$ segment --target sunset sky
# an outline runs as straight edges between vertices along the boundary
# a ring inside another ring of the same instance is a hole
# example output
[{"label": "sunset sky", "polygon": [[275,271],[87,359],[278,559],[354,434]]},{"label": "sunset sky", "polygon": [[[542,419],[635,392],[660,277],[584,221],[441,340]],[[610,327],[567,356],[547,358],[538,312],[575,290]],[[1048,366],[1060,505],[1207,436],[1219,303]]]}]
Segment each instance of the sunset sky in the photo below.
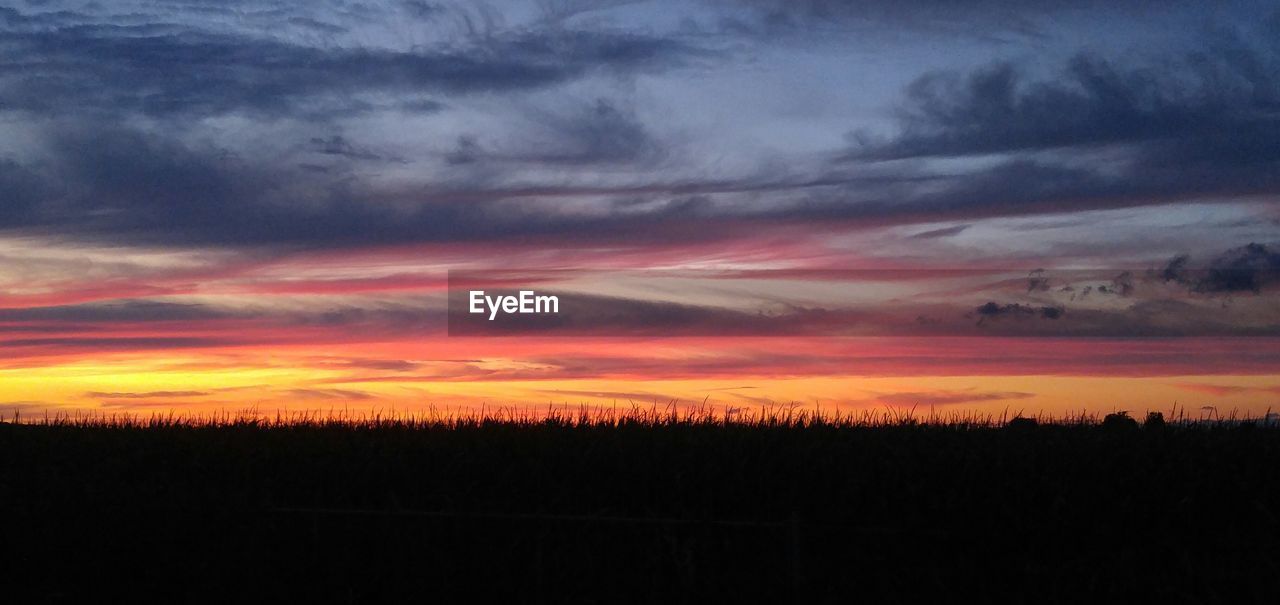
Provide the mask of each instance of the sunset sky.
[{"label": "sunset sky", "polygon": [[[1255,414],[1280,409],[1280,14],[1273,2],[1015,1],[753,0],[466,2],[83,1],[27,0],[0,7],[0,409],[2,413],[336,410],[454,411],[509,406],[709,405],[745,410],[788,404],[851,412],[867,409],[1045,413],[1215,409]],[[464,334],[448,330],[450,293],[485,279],[561,292],[569,324],[556,329]]]}]

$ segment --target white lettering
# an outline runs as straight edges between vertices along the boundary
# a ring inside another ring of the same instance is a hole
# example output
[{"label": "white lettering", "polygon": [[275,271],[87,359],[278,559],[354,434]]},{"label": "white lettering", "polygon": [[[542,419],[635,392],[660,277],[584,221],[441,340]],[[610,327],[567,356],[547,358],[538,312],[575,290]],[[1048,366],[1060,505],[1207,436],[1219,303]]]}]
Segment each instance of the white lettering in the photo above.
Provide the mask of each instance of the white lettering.
[{"label": "white lettering", "polygon": [[484,314],[487,308],[490,322],[495,320],[500,310],[505,314],[519,313],[524,314],[559,313],[559,301],[557,296],[539,295],[530,290],[520,290],[518,296],[487,296],[483,290],[471,290],[469,294],[469,313],[476,314]]}]

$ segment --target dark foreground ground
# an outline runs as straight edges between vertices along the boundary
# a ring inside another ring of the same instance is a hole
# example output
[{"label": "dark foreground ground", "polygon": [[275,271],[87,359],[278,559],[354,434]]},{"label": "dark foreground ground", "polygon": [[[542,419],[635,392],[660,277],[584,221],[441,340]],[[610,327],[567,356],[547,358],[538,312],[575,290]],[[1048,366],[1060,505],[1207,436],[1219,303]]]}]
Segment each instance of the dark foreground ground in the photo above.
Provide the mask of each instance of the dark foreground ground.
[{"label": "dark foreground ground", "polygon": [[1280,602],[1280,430],[1256,426],[1042,426],[1020,427],[661,424],[628,423],[621,426],[483,424],[458,426],[219,426],[88,427],[0,425],[0,570],[6,602],[479,602],[542,603],[951,602],[977,595],[981,602],[1136,602],[1213,603]]}]

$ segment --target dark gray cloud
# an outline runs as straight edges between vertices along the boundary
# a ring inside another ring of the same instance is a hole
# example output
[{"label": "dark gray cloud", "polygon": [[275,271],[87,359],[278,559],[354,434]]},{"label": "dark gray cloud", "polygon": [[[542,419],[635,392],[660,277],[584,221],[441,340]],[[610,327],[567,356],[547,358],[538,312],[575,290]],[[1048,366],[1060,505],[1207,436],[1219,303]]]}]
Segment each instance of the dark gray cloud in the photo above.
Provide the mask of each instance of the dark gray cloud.
[{"label": "dark gray cloud", "polygon": [[867,180],[857,178],[833,179],[826,184],[797,190],[804,193],[793,201],[770,208],[763,213],[773,219],[841,221],[870,224],[904,224],[945,220],[960,220],[1123,207],[1175,201],[1191,194],[1174,183],[1152,182],[1149,186],[1082,167],[1067,166],[1031,159],[1020,158],[965,172],[937,174],[927,168],[912,166],[894,168],[880,178]]},{"label": "dark gray cloud", "polygon": [[711,0],[715,5],[727,10],[723,23],[728,30],[760,36],[795,35],[857,31],[873,34],[887,29],[916,31],[934,35],[947,34],[997,42],[1044,38],[1052,33],[1053,19],[1081,12],[1131,15],[1193,5],[1191,0],[1090,0],[1071,2],[1048,0],[930,0],[910,2],[896,2],[892,0]]},{"label": "dark gray cloud", "polygon": [[[35,168],[8,164],[8,172],[25,184],[22,191],[50,192],[42,196],[29,195],[0,214],[0,229],[26,227],[54,230],[91,238],[132,241],[136,243],[313,246],[337,247],[372,242],[507,240],[563,237],[593,241],[621,237],[634,239],[690,237],[698,228],[674,223],[687,215],[686,205],[664,205],[642,215],[561,213],[556,199],[509,203],[510,191],[477,189],[457,191],[390,190],[375,187],[346,170],[307,170],[305,166],[250,161],[234,151],[206,143],[188,143],[156,132],[83,122],[77,126],[58,127],[49,133],[48,148],[53,160]],[[569,156],[553,150],[545,160],[587,162],[590,145],[616,145],[610,142],[588,140],[588,147],[574,148]],[[333,157],[346,161],[361,148],[340,146],[346,139],[319,138],[316,142],[335,152]],[[539,197],[556,198],[559,188],[552,187]]]},{"label": "dark gray cloud", "polygon": [[1001,62],[966,73],[933,72],[913,81],[896,113],[901,131],[893,138],[880,141],[865,133],[853,133],[852,158],[871,159],[992,154],[1113,145],[1140,145],[1144,159],[1198,161],[1230,165],[1273,162],[1280,158],[1280,52],[1280,19],[1274,17],[1255,37],[1232,32],[1219,32],[1208,36],[1196,51],[1157,62],[1121,62],[1092,54],[1077,54],[1057,73],[1035,76],[1012,63]]},{"label": "dark gray cloud", "polygon": [[455,148],[446,154],[445,159],[448,164],[453,165],[463,165],[474,164],[488,157],[488,155],[482,147],[476,137],[472,135],[463,135],[457,139]]},{"label": "dark gray cloud", "polygon": [[[732,181],[679,181],[622,186],[543,186],[520,189],[474,183],[457,188],[394,189],[374,183],[348,167],[350,162],[386,162],[391,158],[341,138],[315,137],[311,144],[334,164],[313,169],[281,160],[252,161],[236,151],[208,143],[182,141],[153,131],[84,123],[52,129],[47,144],[50,160],[35,164],[0,163],[0,176],[20,185],[15,203],[0,210],[0,229],[39,229],[94,239],[158,244],[255,245],[340,247],[373,243],[453,241],[555,242],[562,245],[605,241],[636,244],[710,241],[785,222],[836,221],[893,224],[1167,203],[1202,191],[1211,180],[1196,181],[1170,167],[1168,180],[1110,177],[1083,169],[1019,160],[969,174],[935,176],[908,171],[872,177],[852,173],[807,180],[782,176]],[[628,161],[643,162],[646,154],[662,153],[656,146],[630,147],[611,141],[592,125],[584,139],[570,133],[563,144],[518,160],[552,166],[591,166]],[[491,161],[499,155],[465,139],[449,161],[461,165]],[[624,125],[618,131],[620,139],[653,142]],[[573,204],[585,199],[597,199],[594,212],[580,212]],[[741,199],[772,200],[769,204],[741,205]],[[1280,181],[1258,170],[1259,179]]]},{"label": "dark gray cloud", "polygon": [[405,11],[415,17],[422,18],[434,18],[444,13],[446,9],[442,4],[423,1],[425,0],[403,0],[401,3]]},{"label": "dark gray cloud", "polygon": [[[278,309],[266,307],[217,308],[197,303],[177,303],[143,300],[120,300],[67,305],[0,309],[0,322],[45,322],[13,326],[0,326],[0,334],[30,334],[34,336],[3,341],[11,346],[44,346],[70,348],[108,346],[115,342],[136,342],[141,347],[153,342],[147,338],[121,337],[114,334],[94,334],[134,324],[147,324],[150,331],[175,330],[184,335],[193,322],[208,327],[225,325],[229,335],[234,332],[237,336],[217,340],[224,345],[249,344],[278,328],[285,332],[303,326],[349,327],[365,334],[404,334],[416,331],[424,332],[444,326],[444,312],[427,300],[416,299],[396,304],[385,302],[370,303],[364,307],[354,305],[321,305],[308,309]],[[405,371],[417,368],[417,363],[408,361],[371,359],[328,362],[345,367]],[[153,341],[160,344],[171,343],[165,336]],[[188,346],[184,340],[171,341],[178,346]]]},{"label": "dark gray cloud", "polygon": [[929,230],[911,235],[911,239],[934,239],[950,237],[957,235],[968,229],[971,225],[965,224],[948,227]]},{"label": "dark gray cloud", "polygon": [[1251,243],[1245,246],[1231,250],[1213,261],[1203,279],[1196,284],[1196,290],[1203,292],[1245,292],[1260,293],[1264,285],[1274,283],[1280,279],[1280,251],[1273,250],[1262,244]]},{"label": "dark gray cloud", "polygon": [[[1280,193],[1280,44],[1252,41],[1233,34],[1218,34],[1201,51],[1162,63],[1138,66],[1090,55],[1076,55],[1060,73],[1038,79],[1012,64],[1000,63],[967,73],[943,72],[923,76],[910,85],[897,112],[899,132],[888,139],[861,132],[850,135],[852,147],[845,159],[859,164],[941,158],[984,158],[988,167],[950,174],[943,185],[897,191],[893,210],[886,204],[832,204],[819,198],[808,205],[811,210],[855,217],[869,211],[971,216],[1078,210],[1171,202],[1207,195],[1231,196]],[[897,170],[904,177],[924,169],[908,163]]]},{"label": "dark gray cloud", "polygon": [[593,104],[569,115],[542,114],[539,120],[549,132],[550,140],[543,143],[540,151],[518,153],[518,159],[529,161],[576,165],[634,163],[653,159],[661,153],[659,144],[632,111],[625,109],[604,98],[599,98]]},{"label": "dark gray cloud", "polygon": [[1193,292],[1205,294],[1261,293],[1266,286],[1280,281],[1280,253],[1264,244],[1250,243],[1244,246],[1229,250],[1214,258],[1205,266],[1195,266],[1190,255],[1183,254],[1173,257],[1161,268],[1153,273],[1153,277],[1165,282],[1174,282],[1186,286]]},{"label": "dark gray cloud", "polygon": [[1103,293],[1108,294],[1113,294],[1124,297],[1130,296],[1134,291],[1135,287],[1133,274],[1128,271],[1124,271],[1115,276],[1112,280],[1111,284],[1099,286],[1098,290]]},{"label": "dark gray cloud", "polygon": [[535,111],[531,117],[537,125],[536,132],[524,135],[525,139],[512,142],[506,147],[485,145],[475,136],[465,135],[458,138],[455,148],[446,154],[445,159],[450,166],[483,163],[520,163],[551,166],[634,165],[650,162],[662,157],[664,150],[662,145],[639,120],[633,111],[610,100],[601,98],[588,105],[566,112]]},{"label": "dark gray cloud", "polygon": [[1027,293],[1049,291],[1051,284],[1051,280],[1046,275],[1043,269],[1036,269],[1028,273],[1027,284]]},{"label": "dark gray cloud", "polygon": [[[46,334],[69,333],[79,333],[92,332],[100,329],[98,327],[65,323],[63,324],[40,324],[8,325],[0,326],[0,334],[11,333],[29,333]],[[6,314],[15,309],[5,309],[0,315],[5,315],[5,320],[13,320],[14,316]]]},{"label": "dark gray cloud", "polygon": [[384,160],[383,156],[365,147],[355,145],[345,137],[341,135],[332,135],[328,137],[312,137],[309,142],[309,148],[312,152],[324,155],[337,156],[354,160],[362,160],[375,161]]},{"label": "dark gray cloud", "polygon": [[228,317],[227,313],[202,305],[186,303],[174,303],[146,300],[119,300],[110,302],[38,307],[0,309],[0,321],[47,321],[70,322],[130,322],[153,321],[188,321]]},{"label": "dark gray cloud", "polygon": [[972,313],[978,317],[978,325],[982,325],[989,320],[1001,318],[1010,318],[1027,319],[1036,318],[1054,320],[1061,318],[1065,312],[1064,307],[1054,306],[1035,306],[1018,303],[999,304],[995,302],[988,302],[976,308]]},{"label": "dark gray cloud", "polygon": [[[713,164],[738,162],[735,148],[689,162],[633,109],[635,99],[616,90],[574,89],[573,101],[509,103],[514,96],[574,85],[592,74],[630,75],[680,66],[706,54],[694,36],[674,36],[574,17],[582,6],[549,21],[507,27],[498,15],[417,2],[377,7],[335,2],[312,14],[286,3],[243,2],[232,5],[176,3],[146,14],[105,17],[69,12],[0,9],[0,114],[37,114],[30,124],[31,153],[0,158],[0,231],[30,230],[125,243],[180,245],[338,247],[377,243],[495,240],[512,244],[616,242],[621,244],[692,243],[733,237],[783,223],[902,224],[1169,203],[1204,195],[1219,199],[1280,191],[1280,95],[1276,48],[1222,33],[1199,53],[1161,68],[1083,54],[1063,68],[1061,77],[1037,77],[1011,64],[923,77],[905,91],[897,136],[858,139],[838,163],[776,161],[748,174],[719,172]],[[303,119],[388,111],[444,112],[497,98],[527,124],[501,135],[457,121],[434,146],[428,125],[415,140],[392,143],[347,124],[277,124],[276,117]],[[891,3],[816,2],[739,4],[796,24],[866,18],[905,23],[927,12]],[[387,10],[417,25],[461,19],[463,35],[409,44],[358,44],[323,25],[337,22],[351,28],[387,17]],[[284,158],[218,121],[235,117],[255,126],[269,122],[294,137]],[[978,18],[987,13],[1021,14],[1011,2],[982,2],[953,9]],[[321,37],[274,35],[261,23],[297,23]],[[959,168],[937,168],[934,158],[984,156]],[[957,235],[965,226],[917,234],[920,240]],[[1025,10],[1038,14],[1057,9],[1033,2]],[[208,10],[219,19],[192,19]]]},{"label": "dark gray cloud", "polygon": [[[1280,67],[1275,56],[1265,50],[1243,47],[1190,57],[1182,68],[1160,70],[1119,66],[1097,56],[1079,55],[1070,61],[1064,72],[1051,79],[1033,80],[1011,64],[1001,63],[965,75],[947,72],[927,75],[911,84],[899,115],[901,133],[893,139],[879,142],[855,135],[858,144],[851,157],[868,159],[989,154],[1073,147],[1140,143],[1154,145],[1152,151],[1179,156],[1200,148],[1207,159],[1268,161],[1280,157],[1280,120],[1273,112],[1280,103]],[[1224,133],[1232,133],[1235,144],[1223,146]]]},{"label": "dark gray cloud", "polygon": [[[369,238],[384,237],[397,221],[393,213],[372,203],[345,174],[316,173],[285,166],[248,162],[232,151],[207,144],[192,145],[145,131],[86,124],[53,130],[48,144],[56,161],[43,166],[43,187],[54,192],[38,202],[28,204],[19,216],[5,216],[0,228],[26,225],[66,231],[90,237],[109,238],[123,236],[135,242],[183,243],[292,243],[323,240],[340,241],[366,233]],[[404,226],[395,229],[406,231],[414,227]],[[447,211],[434,214],[441,218]]]},{"label": "dark gray cloud", "polygon": [[1003,303],[989,302],[964,315],[970,320],[970,331],[950,325],[934,328],[934,333],[955,335],[980,333],[998,336],[1152,338],[1209,337],[1231,336],[1236,337],[1273,337],[1280,333],[1280,325],[1273,314],[1259,311],[1258,307],[1235,307],[1204,300],[1187,301],[1167,296],[1137,299],[1121,307],[1080,306],[1072,307],[1031,303]]},{"label": "dark gray cloud", "polygon": [[660,154],[660,146],[631,111],[620,108],[614,103],[605,99],[598,99],[593,105],[576,114],[568,116],[546,116],[543,121],[561,140],[553,143],[551,150],[527,156],[531,161],[576,164],[638,162]]},{"label": "dark gray cloud", "polygon": [[422,364],[418,362],[398,359],[349,359],[334,363],[341,366],[352,368],[406,372],[413,371],[421,367]]},{"label": "dark gray cloud", "polygon": [[494,32],[453,43],[399,51],[379,47],[315,46],[247,33],[231,33],[163,22],[110,25],[77,23],[74,14],[28,16],[12,8],[0,10],[0,24],[5,28],[0,67],[0,108],[53,116],[79,115],[90,111],[112,115],[203,116],[236,113],[296,117],[348,114],[375,108],[370,96],[386,92],[399,95],[492,92],[534,89],[572,80],[598,71],[629,72],[671,67],[701,52],[678,40],[626,31],[535,29]]}]

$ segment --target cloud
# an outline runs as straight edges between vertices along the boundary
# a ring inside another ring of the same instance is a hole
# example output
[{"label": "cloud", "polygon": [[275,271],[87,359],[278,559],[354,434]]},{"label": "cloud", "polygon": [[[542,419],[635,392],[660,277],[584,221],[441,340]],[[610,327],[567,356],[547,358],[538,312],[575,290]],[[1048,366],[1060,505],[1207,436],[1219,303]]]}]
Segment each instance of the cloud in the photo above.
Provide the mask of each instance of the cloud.
[{"label": "cloud", "polygon": [[99,329],[93,326],[67,325],[30,324],[26,325],[8,325],[0,326],[0,333],[55,333],[78,332],[90,332]]},{"label": "cloud", "polygon": [[543,122],[560,135],[561,141],[553,144],[552,149],[533,155],[530,159],[539,162],[577,164],[637,162],[659,155],[659,146],[644,126],[640,123],[632,110],[621,108],[615,103],[606,99],[597,99],[592,105],[571,116],[545,116]]},{"label": "cloud", "polygon": [[647,163],[662,157],[663,147],[639,120],[634,111],[608,99],[600,98],[585,106],[576,106],[568,111],[534,111],[530,117],[536,128],[505,147],[500,145],[491,149],[472,135],[459,136],[454,149],[445,155],[447,164],[458,166],[486,162],[523,163],[556,167],[561,165],[574,166],[612,165]]},{"label": "cloud", "polygon": [[314,137],[310,139],[309,144],[312,152],[324,155],[339,156],[355,160],[364,160],[375,161],[382,160],[383,156],[363,147],[356,146],[341,135],[332,135],[328,137]]},{"label": "cloud", "polygon": [[[252,158],[210,142],[184,141],[148,130],[85,123],[54,128],[48,135],[49,161],[27,165],[0,163],[0,181],[15,183],[16,203],[0,211],[0,229],[37,229],[85,238],[139,244],[316,246],[338,248],[378,243],[462,241],[555,242],[562,246],[593,242],[635,245],[715,241],[783,223],[898,224],[1159,203],[1191,194],[1178,188],[1181,177],[1151,186],[1082,169],[1018,160],[971,174],[938,177],[906,171],[876,177],[848,174],[811,179],[681,181],[612,186],[550,185],[512,188],[472,182],[459,188],[387,186],[342,165],[388,157],[336,135],[309,138],[313,148],[340,162],[334,170],[310,171],[281,160]],[[499,150],[465,136],[445,159],[457,166],[495,161],[518,162],[544,167],[591,167],[661,158],[664,150],[632,115],[605,101],[588,110],[580,125],[557,131],[533,150]],[[1186,186],[1192,192],[1209,180]]]},{"label": "cloud", "polygon": [[1065,312],[1064,308],[1056,306],[1042,306],[1038,307],[1017,303],[1000,304],[993,302],[988,302],[972,310],[978,317],[978,325],[984,324],[987,320],[999,318],[1039,318],[1053,320],[1061,318]]},{"label": "cloud", "polygon": [[1251,243],[1243,247],[1230,250],[1212,262],[1206,274],[1195,286],[1197,292],[1246,292],[1259,293],[1264,285],[1277,281],[1280,277],[1280,252],[1274,251],[1261,244]]},{"label": "cloud", "polygon": [[1207,338],[1185,339],[1116,337],[1108,338],[938,338],[842,339],[816,337],[808,338],[721,341],[707,340],[673,341],[670,353],[632,344],[609,351],[598,341],[572,342],[557,350],[544,349],[517,354],[511,350],[510,340],[492,341],[495,358],[512,361],[493,365],[482,360],[463,362],[414,375],[395,374],[336,377],[333,384],[402,383],[545,381],[605,379],[651,384],[656,380],[721,379],[728,381],[768,378],[772,380],[811,376],[858,377],[981,376],[1154,376],[1179,377],[1216,374],[1273,376],[1280,365],[1280,349],[1277,338]]},{"label": "cloud", "polygon": [[630,403],[664,403],[677,402],[683,400],[687,402],[692,400],[665,394],[641,391],[600,391],[578,390],[548,389],[535,392],[552,396],[622,401]]},{"label": "cloud", "polygon": [[1203,269],[1192,267],[1190,255],[1182,254],[1172,258],[1153,276],[1165,282],[1173,282],[1186,286],[1193,292],[1206,294],[1261,293],[1264,286],[1280,280],[1280,253],[1263,244],[1251,243],[1229,250],[1211,260],[1207,267]]},{"label": "cloud", "polygon": [[1050,278],[1046,276],[1044,269],[1036,269],[1029,272],[1027,280],[1027,293],[1038,292],[1044,292],[1049,290],[1051,285]]},{"label": "cloud", "polygon": [[[898,116],[900,130],[897,136],[882,142],[856,135],[851,157],[862,159],[889,159],[931,156],[959,156],[1123,144],[1147,144],[1149,153],[1195,153],[1230,162],[1264,161],[1280,158],[1280,121],[1271,109],[1280,98],[1280,68],[1275,51],[1233,37],[1221,38],[1200,54],[1160,68],[1118,65],[1113,61],[1089,54],[1076,55],[1055,78],[1033,79],[1012,63],[996,63],[968,73],[936,72],[920,77],[909,86]],[[1233,133],[1234,144],[1227,147],[1225,133]]]},{"label": "cloud", "polygon": [[[921,77],[908,86],[897,113],[898,133],[886,138],[860,131],[850,134],[851,147],[844,160],[859,165],[883,163],[903,176],[928,173],[926,168],[899,160],[973,159],[985,166],[954,174],[938,186],[900,192],[901,211],[967,217],[1127,206],[1172,201],[1206,195],[1230,196],[1280,193],[1280,118],[1273,109],[1280,104],[1280,48],[1269,42],[1252,43],[1234,34],[1221,34],[1208,41],[1204,50],[1151,65],[1126,64],[1089,54],[1077,55],[1054,77],[1035,77],[1013,63],[997,63],[968,72],[936,72]],[[846,213],[857,212],[857,204],[845,208]]]},{"label": "cloud", "polygon": [[[586,19],[507,26],[484,10],[462,19],[453,8],[432,5],[291,7],[285,2],[270,9],[324,23],[427,19],[433,28],[447,16],[471,23],[461,35],[430,36],[417,44],[358,42],[339,35],[329,42],[260,27],[257,12],[229,25],[202,21],[179,9],[127,16],[2,12],[13,50],[0,61],[0,110],[39,114],[24,134],[30,144],[18,159],[0,158],[0,185],[13,196],[0,211],[0,230],[45,233],[134,245],[306,248],[340,248],[413,242],[505,242],[515,246],[666,246],[723,241],[788,226],[840,229],[986,218],[1175,202],[1194,197],[1233,200],[1244,194],[1280,191],[1280,132],[1270,108],[1277,99],[1274,52],[1224,36],[1206,50],[1202,61],[1182,60],[1173,76],[1152,76],[1153,69],[1082,55],[1063,68],[1064,79],[1040,78],[1010,64],[924,77],[907,89],[897,136],[856,141],[839,163],[777,162],[747,173],[721,175],[716,167],[680,166],[662,129],[635,106],[637,95],[578,82],[597,74],[626,76],[689,64],[708,54],[692,36],[663,35]],[[427,149],[355,129],[413,105],[423,112],[442,112],[439,98],[459,112],[516,112],[518,125],[500,134],[413,123],[429,135],[442,128],[444,144]],[[759,3],[765,13],[857,15],[857,5],[817,2],[795,4]],[[279,151],[243,133],[265,126],[263,138],[293,137]],[[919,241],[954,236],[968,228],[959,225],[917,234]],[[943,170],[933,161],[940,155],[982,159]],[[294,121],[336,116],[354,123],[297,125]],[[573,84],[572,96],[533,97]],[[1096,147],[1116,147],[1119,158],[1097,156]],[[883,2],[867,10],[895,14],[900,10]],[[227,7],[202,7],[231,17],[240,13]],[[727,150],[723,164],[736,164],[737,150]],[[354,12],[347,20],[329,18],[342,9]],[[984,14],[972,4],[958,10]]]},{"label": "cloud", "polygon": [[896,406],[937,406],[1023,399],[1034,397],[1034,393],[1010,391],[1005,392],[997,391],[978,391],[971,389],[967,390],[949,390],[914,392],[903,392],[877,395],[871,400],[885,405]]},{"label": "cloud", "polygon": [[1017,39],[1038,39],[1046,36],[1045,30],[1051,19],[1064,12],[1085,7],[1113,11],[1141,8],[1154,10],[1168,6],[1148,0],[1124,0],[1113,2],[1066,3],[1047,1],[989,0],[898,2],[883,0],[713,0],[713,4],[725,10],[724,23],[729,30],[763,36],[784,34],[807,35],[847,32],[852,29],[870,34],[888,29],[977,38],[988,41],[1005,42]]},{"label": "cloud", "polygon": [[[79,351],[105,351],[118,350],[129,351],[197,348],[210,348],[237,344],[237,341],[205,337],[176,336],[178,337],[104,337],[98,338],[86,337],[13,339],[0,341],[0,348],[9,349],[45,347],[69,354]],[[0,358],[25,354],[14,351],[9,354],[0,353]]]},{"label": "cloud", "polygon": [[416,370],[420,368],[422,364],[418,362],[398,359],[350,359],[333,362],[340,366],[361,369],[380,370],[402,372],[408,372]]},{"label": "cloud", "polygon": [[418,18],[433,18],[441,15],[446,10],[443,5],[422,0],[403,0],[401,4],[406,12]]},{"label": "cloud", "polygon": [[[125,237],[135,243],[231,243],[281,243],[386,236],[385,230],[411,230],[395,211],[372,204],[349,178],[245,161],[228,150],[206,144],[187,144],[163,135],[140,130],[83,124],[52,131],[49,144],[56,162],[46,167],[42,177],[58,193],[29,208],[25,216],[0,226],[41,226],[92,238]],[[435,208],[432,218],[443,218],[452,211]]]},{"label": "cloud", "polygon": [[[376,94],[461,94],[536,89],[577,79],[600,70],[613,73],[636,72],[671,67],[702,53],[678,40],[617,30],[525,29],[486,32],[463,40],[398,50],[384,47],[335,45],[315,46],[255,32],[230,32],[165,21],[157,14],[153,23],[96,25],[80,22],[70,12],[59,19],[31,17],[12,9],[4,9],[5,53],[0,62],[0,107],[51,116],[98,114],[196,117],[240,113],[271,117],[329,116],[370,110],[377,105]],[[328,27],[312,18],[298,22],[311,29]]]},{"label": "cloud", "polygon": [[293,398],[305,400],[370,400],[376,398],[368,393],[361,391],[345,389],[329,388],[318,389],[314,388],[300,388],[285,391],[285,394]]},{"label": "cloud", "polygon": [[1156,275],[1164,282],[1190,283],[1191,279],[1188,275],[1188,264],[1190,260],[1190,255],[1184,254],[1180,254],[1171,258]]},{"label": "cloud", "polygon": [[199,397],[210,395],[210,392],[202,391],[160,391],[138,392],[98,392],[87,392],[84,396],[97,399],[140,399],[163,398],[176,398]]},{"label": "cloud", "polygon": [[41,401],[5,401],[0,403],[0,418],[7,420],[14,420],[20,418],[24,414],[34,413],[41,414],[51,411],[57,411],[59,406]]},{"label": "cloud", "polygon": [[[701,240],[713,236],[690,225],[671,224],[688,213],[689,204],[665,204],[643,213],[575,212],[552,188],[533,200],[509,200],[507,191],[431,191],[375,186],[359,176],[340,172],[315,172],[269,160],[255,161],[208,142],[188,143],[157,132],[86,123],[53,129],[47,144],[53,160],[42,164],[38,172],[24,167],[19,174],[32,183],[21,191],[48,190],[49,194],[0,213],[0,229],[36,228],[84,238],[141,244],[202,244],[348,247],[368,243],[494,240],[545,237],[561,242],[686,237],[702,231]],[[590,153],[603,152],[602,161],[621,162],[624,144],[609,141],[610,126],[585,126],[586,139],[570,137],[570,145],[541,157],[544,162],[591,162]],[[613,110],[605,105],[603,124],[614,124]],[[336,158],[361,150],[335,147]],[[642,136],[622,125],[627,136]],[[325,145],[347,141],[320,139]]]},{"label": "cloud", "polygon": [[1268,394],[1280,394],[1280,385],[1264,386],[1225,385],[1209,383],[1176,383],[1177,387],[1188,391],[1216,396],[1229,396],[1243,394],[1253,394],[1257,393]]},{"label": "cloud", "polygon": [[136,300],[122,300],[71,305],[23,308],[0,309],[0,320],[21,321],[102,322],[183,321],[202,320],[229,317],[229,313],[203,305],[190,303],[175,303],[140,299]]},{"label": "cloud", "polygon": [[458,137],[455,148],[446,154],[445,159],[448,164],[457,166],[477,163],[488,156],[487,155],[475,136],[469,135],[463,135]]},{"label": "cloud", "polygon": [[1135,291],[1134,278],[1132,273],[1128,271],[1123,271],[1115,276],[1109,285],[1104,285],[1097,287],[1100,292],[1108,294],[1114,294],[1123,297],[1129,296]]},{"label": "cloud", "polygon": [[968,229],[971,225],[965,224],[948,227],[935,229],[914,234],[910,236],[913,239],[935,239],[951,237],[959,234]]}]

